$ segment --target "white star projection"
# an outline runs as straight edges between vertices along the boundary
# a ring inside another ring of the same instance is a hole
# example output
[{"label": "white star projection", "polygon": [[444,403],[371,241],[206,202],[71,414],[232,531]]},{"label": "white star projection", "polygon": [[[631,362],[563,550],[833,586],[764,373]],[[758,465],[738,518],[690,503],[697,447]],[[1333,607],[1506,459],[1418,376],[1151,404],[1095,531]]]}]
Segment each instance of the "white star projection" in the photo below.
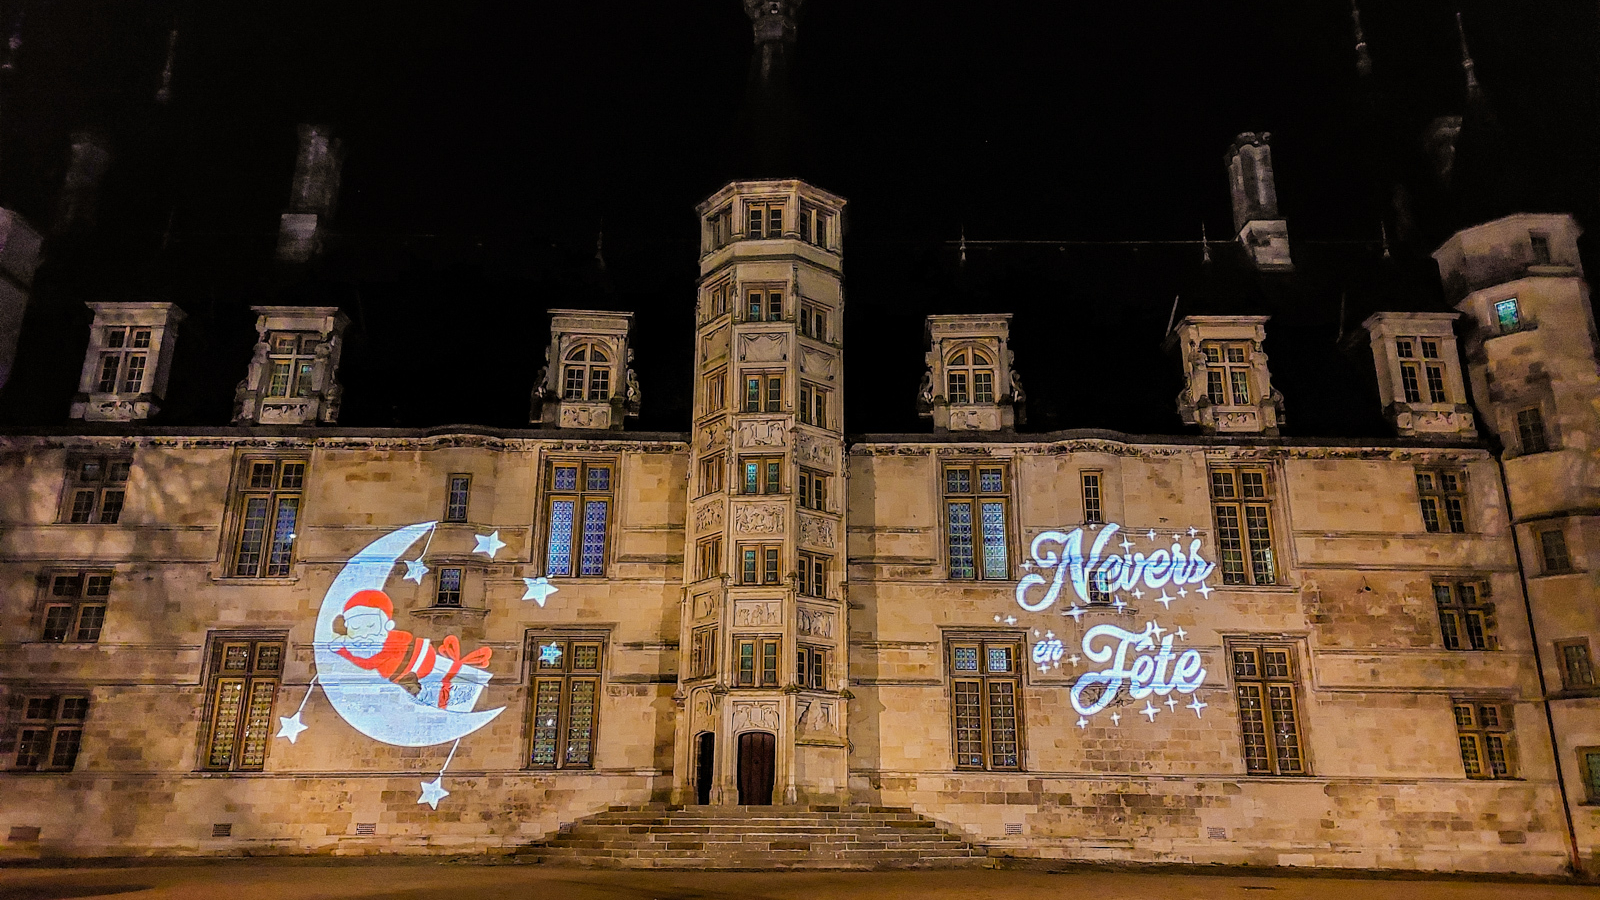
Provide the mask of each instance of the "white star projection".
[{"label": "white star projection", "polygon": [[421,782],[421,794],[417,800],[418,804],[427,803],[432,809],[437,810],[438,802],[452,792],[442,787],[442,775],[431,782]]},{"label": "white star projection", "polygon": [[544,607],[549,596],[559,591],[559,588],[549,582],[548,578],[541,576],[534,578],[523,577],[526,589],[522,599],[526,600],[533,599],[541,608]]},{"label": "white star projection", "polygon": [[476,546],[472,552],[477,553],[483,553],[493,560],[498,551],[507,545],[500,538],[497,530],[488,535],[475,535]]},{"label": "white star projection", "polygon": [[301,720],[301,714],[298,710],[292,717],[280,717],[281,728],[276,736],[288,739],[292,744],[296,742],[298,735],[309,728]]},{"label": "white star projection", "polygon": [[402,579],[413,581],[419,585],[422,583],[423,576],[431,570],[420,559],[415,560],[408,560],[402,561],[408,570]]}]

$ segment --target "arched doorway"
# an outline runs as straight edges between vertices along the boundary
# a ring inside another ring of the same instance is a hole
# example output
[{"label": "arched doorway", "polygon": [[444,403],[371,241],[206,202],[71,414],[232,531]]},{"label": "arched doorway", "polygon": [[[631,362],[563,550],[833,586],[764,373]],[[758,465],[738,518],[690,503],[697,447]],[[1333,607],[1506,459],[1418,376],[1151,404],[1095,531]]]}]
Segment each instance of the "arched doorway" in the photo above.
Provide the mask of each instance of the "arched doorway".
[{"label": "arched doorway", "polygon": [[767,732],[745,732],[738,737],[738,788],[740,805],[771,805],[775,776],[775,735]]},{"label": "arched doorway", "polygon": [[710,805],[712,787],[715,777],[715,734],[711,732],[701,732],[696,742],[696,775],[695,780],[696,802],[701,805]]}]

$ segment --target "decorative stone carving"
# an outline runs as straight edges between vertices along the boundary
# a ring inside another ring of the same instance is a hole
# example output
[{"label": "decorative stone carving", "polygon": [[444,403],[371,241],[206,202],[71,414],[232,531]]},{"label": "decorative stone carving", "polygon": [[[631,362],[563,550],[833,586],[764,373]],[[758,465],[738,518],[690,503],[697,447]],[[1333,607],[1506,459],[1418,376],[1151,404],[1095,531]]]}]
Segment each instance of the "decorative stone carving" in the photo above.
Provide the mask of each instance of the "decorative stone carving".
[{"label": "decorative stone carving", "polygon": [[796,435],[796,458],[801,462],[831,468],[837,464],[839,443],[831,440],[821,439],[803,432]]},{"label": "decorative stone carving", "polygon": [[824,548],[833,548],[835,544],[835,526],[831,520],[814,516],[802,514],[799,520],[799,538],[801,543]]},{"label": "decorative stone carving", "polygon": [[744,447],[781,447],[786,445],[786,421],[777,419],[745,421],[739,423],[739,444]]},{"label": "decorative stone carving", "polygon": [[785,533],[785,507],[778,505],[760,505],[742,504],[734,507],[734,530],[740,534],[759,535]]},{"label": "decorative stone carving", "polygon": [[692,599],[692,610],[694,619],[702,619],[710,616],[714,613],[716,605],[716,595],[711,593],[696,594]]},{"label": "decorative stone carving", "polygon": [[734,732],[753,729],[775,730],[779,727],[780,717],[777,701],[734,701],[732,711],[732,728]]},{"label": "decorative stone carving", "polygon": [[836,361],[834,356],[808,347],[802,347],[800,362],[802,374],[817,380],[832,381],[835,376],[835,367]]},{"label": "decorative stone carving", "polygon": [[704,337],[702,352],[703,360],[708,363],[721,359],[727,356],[729,349],[729,329],[724,326],[710,332]]},{"label": "decorative stone carving", "polygon": [[330,424],[337,421],[342,390],[336,379],[342,347],[342,335],[349,321],[336,307],[256,307],[258,340],[245,378],[236,386],[234,423],[289,424]]},{"label": "decorative stone carving", "polygon": [[778,333],[741,334],[740,338],[739,357],[742,361],[762,363],[763,362],[782,362],[788,359],[786,336]]},{"label": "decorative stone carving", "polygon": [[737,601],[735,604],[733,624],[738,627],[759,627],[774,626],[782,624],[781,602],[774,600],[769,601]]},{"label": "decorative stone carving", "polygon": [[834,637],[836,616],[833,611],[809,608],[801,605],[797,610],[797,619],[796,628],[798,635],[825,638],[830,638]]},{"label": "decorative stone carving", "polygon": [[612,410],[609,404],[595,404],[568,402],[559,405],[559,428],[606,429],[610,427]]},{"label": "decorative stone carving", "polygon": [[821,734],[838,734],[838,717],[835,702],[831,700],[817,700],[803,701],[798,707],[796,727],[797,733]]},{"label": "decorative stone carving", "polygon": [[723,503],[719,500],[714,500],[696,508],[694,522],[694,530],[696,534],[720,527],[724,520]]},{"label": "decorative stone carving", "polygon": [[702,688],[694,691],[692,707],[696,715],[707,718],[712,717],[720,706],[721,695],[711,689]]},{"label": "decorative stone carving", "polygon": [[701,426],[699,437],[702,447],[709,450],[726,445],[729,430],[724,420],[719,420]]}]

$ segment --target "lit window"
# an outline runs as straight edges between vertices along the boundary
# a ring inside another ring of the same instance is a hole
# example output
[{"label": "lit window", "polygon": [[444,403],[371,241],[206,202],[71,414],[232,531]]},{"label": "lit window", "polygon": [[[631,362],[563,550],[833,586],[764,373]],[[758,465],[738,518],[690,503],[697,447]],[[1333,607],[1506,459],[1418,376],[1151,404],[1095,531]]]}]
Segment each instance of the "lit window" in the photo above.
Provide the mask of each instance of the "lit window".
[{"label": "lit window", "polygon": [[603,650],[603,642],[598,638],[533,637],[533,678],[529,768],[539,769],[593,768],[596,745]]},{"label": "lit window", "polygon": [[951,694],[956,769],[1015,770],[1023,768],[1020,748],[1022,714],[1020,686],[1021,644],[1012,639],[972,639],[954,639],[947,647]]},{"label": "lit window", "polygon": [[1004,466],[975,464],[946,465],[942,472],[947,534],[948,573],[951,579],[993,579],[1004,580],[1009,578],[1007,527],[1008,481]]},{"label": "lit window", "polygon": [[983,403],[993,403],[995,399],[994,387],[995,381],[995,372],[992,361],[986,354],[974,348],[963,348],[951,355],[946,366],[947,399],[950,404]]},{"label": "lit window", "polygon": [[1540,407],[1529,407],[1517,411],[1516,418],[1518,435],[1523,454],[1543,453],[1550,449]]},{"label": "lit window", "polygon": [[1207,365],[1207,396],[1211,403],[1218,405],[1246,406],[1251,404],[1249,348],[1247,343],[1207,341],[1202,343],[1201,350]]},{"label": "lit window", "polygon": [[1561,530],[1549,530],[1539,533],[1538,537],[1541,554],[1542,572],[1546,574],[1571,572],[1572,566],[1564,534]]},{"label": "lit window", "polygon": [[718,536],[700,541],[697,545],[697,562],[696,579],[703,579],[721,575],[723,570],[722,549],[722,538]]},{"label": "lit window", "polygon": [[1224,583],[1242,585],[1268,585],[1277,583],[1271,519],[1271,482],[1265,469],[1247,466],[1214,468],[1210,471],[1211,491],[1216,528],[1218,549]]},{"label": "lit window", "polygon": [[776,687],[779,682],[779,664],[781,639],[775,636],[741,638],[735,641],[735,686],[746,687]]},{"label": "lit window", "polygon": [[260,577],[277,578],[290,576],[292,555],[304,486],[306,461],[302,459],[245,459],[242,464],[233,550],[230,572],[233,577]]},{"label": "lit window", "polygon": [[90,698],[83,694],[21,695],[13,698],[14,720],[8,724],[16,728],[16,753],[8,767],[17,770],[52,771],[69,771],[73,769],[80,746]]},{"label": "lit window", "polygon": [[1230,647],[1239,713],[1243,758],[1249,774],[1305,775],[1300,725],[1297,704],[1297,679],[1292,648],[1285,646],[1259,645],[1234,645]]},{"label": "lit window", "polygon": [[143,392],[152,336],[151,328],[113,326],[105,329],[103,346],[95,389],[101,393],[137,394]]},{"label": "lit window", "polygon": [[813,553],[799,552],[798,559],[799,592],[805,595],[819,597],[826,597],[826,580],[828,565],[828,557]]},{"label": "lit window", "polygon": [[265,396],[271,398],[302,398],[310,396],[313,388],[315,361],[315,352],[321,341],[320,335],[307,333],[278,332],[269,335],[268,376],[268,387]]},{"label": "lit window", "polygon": [[746,202],[746,239],[774,239],[782,237],[783,213],[785,202],[780,200],[761,202]]},{"label": "lit window", "polygon": [[782,321],[784,308],[784,288],[780,285],[762,287],[751,287],[746,289],[746,320],[753,322],[769,321],[773,322]]},{"label": "lit window", "polygon": [[783,489],[782,480],[783,457],[743,457],[740,461],[741,481],[740,492],[746,494],[772,494],[781,493]]},{"label": "lit window", "polygon": [[1566,690],[1589,690],[1595,688],[1595,680],[1589,643],[1586,639],[1577,639],[1556,642],[1555,647],[1561,668],[1563,684]]},{"label": "lit window", "polygon": [[828,652],[825,648],[802,645],[797,648],[796,655],[797,659],[796,684],[802,688],[813,690],[826,690],[827,681],[826,677],[827,669]]},{"label": "lit window", "polygon": [[1101,473],[1097,471],[1085,471],[1080,473],[1083,505],[1083,522],[1088,523],[1104,523],[1102,506],[1101,483]]},{"label": "lit window", "polygon": [[1464,505],[1465,499],[1464,474],[1458,470],[1444,469],[1417,469],[1416,476],[1420,506],[1426,531],[1436,533],[1442,532],[1465,533]]},{"label": "lit window", "polygon": [[1440,619],[1442,637],[1445,648],[1449,650],[1492,650],[1498,647],[1494,626],[1493,605],[1486,601],[1488,582],[1473,580],[1441,580],[1434,581],[1432,587]]},{"label": "lit window", "polygon": [[706,678],[716,674],[716,653],[718,629],[714,626],[694,629],[691,636],[691,649],[689,671],[689,678]]},{"label": "lit window", "polygon": [[48,642],[73,642],[90,643],[98,641],[104,624],[112,573],[108,571],[53,572],[49,579],[48,593],[44,607],[44,622],[40,640]]},{"label": "lit window", "polygon": [[609,514],[612,502],[614,465],[610,462],[568,461],[552,461],[547,468],[545,505],[547,529],[546,576],[598,576],[604,573]]},{"label": "lit window", "polygon": [[744,396],[742,410],[746,412],[782,412],[783,378],[781,374],[751,374],[744,377]]},{"label": "lit window", "polygon": [[462,523],[467,521],[468,507],[468,502],[470,491],[470,475],[464,474],[457,474],[449,476],[447,492],[447,500],[444,521],[452,523]]},{"label": "lit window", "polygon": [[204,748],[201,763],[202,769],[222,771],[262,771],[275,724],[272,718],[273,705],[280,681],[285,643],[282,639],[271,640],[219,637],[212,642]]},{"label": "lit window", "polygon": [[1509,332],[1514,331],[1521,327],[1522,321],[1519,302],[1515,297],[1494,303],[1496,321],[1501,332]]},{"label": "lit window", "polygon": [[131,469],[131,459],[111,457],[79,457],[70,459],[67,466],[67,482],[62,513],[62,521],[77,524],[114,524],[118,522],[125,503],[128,477]]},{"label": "lit window", "polygon": [[611,397],[611,366],[609,358],[605,351],[597,345],[581,344],[568,352],[565,361],[563,379],[563,401],[605,402]]},{"label": "lit window", "polygon": [[1512,756],[1510,751],[1512,718],[1510,704],[1469,700],[1456,700],[1453,705],[1454,716],[1457,726],[1460,751],[1466,776],[1475,779],[1494,779],[1514,777],[1512,770]]},{"label": "lit window", "polygon": [[774,586],[780,582],[780,573],[781,547],[777,545],[748,544],[739,546],[740,565],[739,574],[739,583],[747,585],[761,584]]},{"label": "lit window", "polygon": [[463,569],[458,567],[446,567],[439,571],[436,595],[434,605],[438,607],[461,607],[462,593]]}]

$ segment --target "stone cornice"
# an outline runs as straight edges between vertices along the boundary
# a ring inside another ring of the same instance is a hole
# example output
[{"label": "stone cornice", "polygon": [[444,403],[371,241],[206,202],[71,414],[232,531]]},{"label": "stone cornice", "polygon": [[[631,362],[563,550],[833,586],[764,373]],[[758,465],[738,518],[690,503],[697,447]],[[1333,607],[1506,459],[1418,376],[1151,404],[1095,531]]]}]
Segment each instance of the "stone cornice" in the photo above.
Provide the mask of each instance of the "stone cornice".
[{"label": "stone cornice", "polygon": [[861,435],[847,437],[852,456],[983,456],[987,455],[1097,453],[1128,457],[1172,457],[1197,454],[1238,459],[1388,459],[1400,461],[1423,461],[1493,459],[1491,452],[1482,443],[1442,443],[1388,439],[1280,438],[1223,436],[1133,435],[1097,430],[1082,430],[1029,435],[1010,433],[973,434]]},{"label": "stone cornice", "polygon": [[659,431],[625,436],[613,431],[581,431],[546,429],[502,429],[454,426],[432,429],[252,427],[182,427],[97,428],[78,426],[0,429],[0,448],[40,447],[45,448],[122,448],[231,449],[422,450],[458,447],[474,447],[507,452],[550,450],[569,452],[624,452],[669,453],[688,451],[688,434]]}]

